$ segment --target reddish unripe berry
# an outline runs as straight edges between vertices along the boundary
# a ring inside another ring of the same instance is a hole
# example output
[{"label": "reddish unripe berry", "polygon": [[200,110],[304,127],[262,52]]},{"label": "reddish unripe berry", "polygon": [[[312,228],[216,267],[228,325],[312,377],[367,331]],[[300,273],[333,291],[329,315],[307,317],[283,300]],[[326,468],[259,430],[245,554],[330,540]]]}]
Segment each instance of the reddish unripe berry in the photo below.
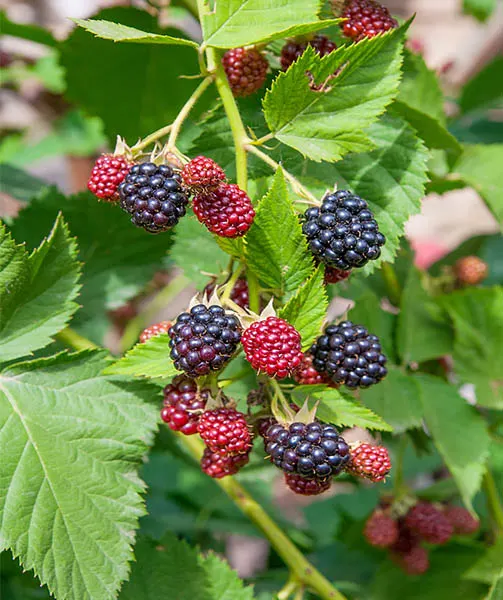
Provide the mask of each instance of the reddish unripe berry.
[{"label": "reddish unripe berry", "polygon": [[325,267],[324,280],[324,284],[335,284],[347,279],[350,275],[352,271],[345,271],[330,267]]},{"label": "reddish unripe berry", "polygon": [[427,502],[418,502],[415,506],[410,509],[405,518],[405,525],[412,531],[418,534],[421,538],[430,543],[435,544],[444,544],[453,536],[453,526],[441,510],[432,504]]},{"label": "reddish unripe berry", "polygon": [[428,551],[421,546],[413,546],[408,552],[400,554],[392,553],[392,558],[401,569],[408,575],[423,575],[429,568],[429,562]]},{"label": "reddish unripe berry", "polygon": [[[247,280],[243,278],[239,278],[236,282],[232,290],[230,295],[230,299],[235,303],[242,308],[249,308],[249,296]],[[210,296],[214,290],[216,284],[214,279],[208,283],[204,289],[204,293],[208,296]]]},{"label": "reddish unripe berry", "polygon": [[398,541],[399,535],[399,529],[397,521],[387,514],[378,510],[373,512],[367,521],[366,521],[363,533],[369,544],[376,547],[385,548],[390,547]]},{"label": "reddish unripe berry", "polygon": [[293,373],[293,377],[296,382],[302,385],[332,384],[331,380],[325,375],[315,370],[312,364],[313,356],[308,353],[303,354],[300,364]]},{"label": "reddish unripe berry", "polygon": [[195,192],[199,192],[213,189],[217,187],[227,179],[222,168],[213,160],[204,156],[197,156],[184,166],[181,172],[181,176],[184,184]]},{"label": "reddish unripe berry", "polygon": [[351,459],[347,469],[350,472],[355,475],[366,478],[374,482],[378,482],[383,481],[391,470],[391,462],[388,451],[384,446],[376,446],[366,443],[362,443],[351,449]]},{"label": "reddish unripe berry", "polygon": [[115,202],[119,200],[118,186],[124,179],[133,165],[133,163],[129,161],[123,156],[116,156],[109,154],[102,154],[96,161],[87,184],[88,189],[99,199],[111,202]]},{"label": "reddish unripe berry", "polygon": [[453,527],[455,534],[462,535],[469,535],[476,532],[480,526],[479,520],[473,517],[469,511],[463,507],[451,505],[444,508],[444,514]]},{"label": "reddish unripe berry", "polygon": [[199,420],[198,427],[198,431],[201,437],[211,451],[223,453],[228,455],[241,454],[249,452],[251,445],[251,434],[244,414],[232,408],[218,408],[213,410],[205,411]]},{"label": "reddish unripe berry", "polygon": [[343,6],[343,10],[341,16],[347,20],[340,24],[344,35],[356,41],[359,41],[365,38],[370,38],[389,30],[398,27],[398,23],[390,14],[387,8],[374,0],[346,0]]},{"label": "reddish unripe berry", "polygon": [[198,220],[206,226],[210,232],[222,237],[233,238],[244,236],[251,226],[255,216],[255,212],[249,196],[235,184],[222,184],[212,192],[196,196],[193,201],[193,209]]},{"label": "reddish unripe berry", "polygon": [[172,382],[164,388],[163,394],[164,394],[163,408],[161,411],[161,418],[172,430],[181,432],[186,435],[191,435],[197,433],[197,427],[201,414],[202,414],[209,395],[207,390],[198,391],[197,383],[183,374],[174,378]]},{"label": "reddish unripe berry", "polygon": [[172,322],[168,321],[161,321],[161,322],[154,324],[143,330],[143,331],[140,335],[139,339],[140,343],[144,343],[149,339],[163,333],[167,333],[172,325]]},{"label": "reddish unripe berry", "polygon": [[398,523],[398,539],[393,544],[391,548],[392,551],[399,554],[404,554],[408,553],[411,549],[420,544],[420,537],[416,533],[411,531],[406,525],[404,519],[399,519],[397,523]]},{"label": "reddish unripe berry", "polygon": [[245,465],[249,462],[249,453],[234,455],[228,455],[222,452],[214,452],[208,448],[205,448],[201,461],[201,468],[203,472],[213,478],[219,479],[229,475],[234,475]]},{"label": "reddish unripe berry", "polygon": [[255,370],[264,372],[271,377],[285,378],[297,368],[302,360],[301,343],[301,336],[294,327],[280,318],[271,316],[263,320],[255,322],[246,329],[242,337],[242,342],[246,358]]},{"label": "reddish unripe berry", "polygon": [[488,277],[488,264],[476,256],[470,256],[459,259],[455,266],[455,273],[457,278],[460,283],[466,286],[471,286],[478,285]]},{"label": "reddish unripe berry", "polygon": [[280,59],[282,69],[285,70],[302,55],[308,46],[310,46],[322,57],[330,53],[336,49],[337,45],[327,37],[323,35],[317,34],[311,40],[302,42],[290,41],[285,44],[282,49]]},{"label": "reddish unripe berry", "polygon": [[260,52],[255,49],[237,48],[228,50],[223,56],[222,63],[234,96],[239,97],[244,97],[252,94],[262,87],[265,82],[268,68],[268,62]]},{"label": "reddish unripe berry", "polygon": [[293,492],[300,495],[309,496],[319,495],[329,490],[331,486],[332,481],[329,477],[326,480],[306,479],[299,475],[294,473],[285,473],[285,483]]}]

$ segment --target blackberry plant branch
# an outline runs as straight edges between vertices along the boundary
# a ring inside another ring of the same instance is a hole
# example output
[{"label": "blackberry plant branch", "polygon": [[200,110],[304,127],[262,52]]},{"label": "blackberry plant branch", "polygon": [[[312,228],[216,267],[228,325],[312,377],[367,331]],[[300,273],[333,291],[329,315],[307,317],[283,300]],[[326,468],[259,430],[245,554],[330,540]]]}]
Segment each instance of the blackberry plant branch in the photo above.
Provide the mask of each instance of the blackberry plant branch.
[{"label": "blackberry plant branch", "polygon": [[392,304],[397,307],[400,305],[401,296],[402,292],[400,284],[395,270],[391,263],[384,262],[381,266],[381,274],[383,278],[388,296],[389,299]]},{"label": "blackberry plant branch", "polygon": [[251,311],[258,314],[260,311],[260,291],[258,279],[256,275],[248,268],[246,272],[248,286],[249,306]]},{"label": "blackberry plant branch", "polygon": [[77,351],[80,351],[92,349],[97,349],[98,346],[86,338],[82,336],[72,329],[70,328],[66,328],[56,334],[55,338],[64,345],[69,347]]}]

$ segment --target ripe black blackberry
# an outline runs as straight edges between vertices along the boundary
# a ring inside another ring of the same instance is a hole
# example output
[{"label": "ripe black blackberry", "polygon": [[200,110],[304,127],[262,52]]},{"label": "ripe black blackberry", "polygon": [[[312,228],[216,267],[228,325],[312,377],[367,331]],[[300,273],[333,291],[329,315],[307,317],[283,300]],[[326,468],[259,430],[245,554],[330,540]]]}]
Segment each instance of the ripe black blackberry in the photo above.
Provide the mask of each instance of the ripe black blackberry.
[{"label": "ripe black blackberry", "polygon": [[170,355],[177,369],[184,371],[191,377],[196,377],[205,375],[211,371],[220,370],[231,357],[235,351],[241,339],[241,326],[236,316],[226,314],[222,306],[212,305],[208,307],[201,304],[193,307],[189,313],[185,312],[178,316],[175,323],[169,330],[171,352]]},{"label": "ripe black blackberry", "polygon": [[188,193],[182,186],[181,176],[166,165],[158,166],[150,162],[145,162],[133,166],[124,180],[119,186],[120,204],[123,209],[131,215],[131,220],[134,225],[144,228],[147,232],[156,233],[165,231],[176,225],[181,217],[185,215],[188,202]]},{"label": "ripe black blackberry", "polygon": [[370,335],[365,327],[355,324],[350,321],[344,321],[337,325],[331,324],[326,327],[323,334],[315,341],[310,350],[313,357],[313,366],[318,372],[327,374],[334,383],[342,383],[349,387],[368,387],[377,383],[384,378],[387,373],[385,366],[387,359],[382,351],[379,339],[376,335]]},{"label": "ripe black blackberry", "polygon": [[307,479],[324,480],[341,472],[347,464],[350,457],[348,445],[338,432],[335,426],[320,423],[316,421],[308,424],[297,422],[285,426],[278,423],[271,425],[265,435],[266,444],[265,449],[274,464],[286,473],[295,473]]},{"label": "ripe black blackberry", "polygon": [[349,191],[340,190],[325,196],[320,207],[309,208],[304,214],[303,232],[307,239],[311,251],[318,260],[330,267],[345,271],[355,267],[362,267],[371,260],[377,259],[381,253],[380,247],[386,242],[383,234],[379,232],[378,225],[366,201]]}]

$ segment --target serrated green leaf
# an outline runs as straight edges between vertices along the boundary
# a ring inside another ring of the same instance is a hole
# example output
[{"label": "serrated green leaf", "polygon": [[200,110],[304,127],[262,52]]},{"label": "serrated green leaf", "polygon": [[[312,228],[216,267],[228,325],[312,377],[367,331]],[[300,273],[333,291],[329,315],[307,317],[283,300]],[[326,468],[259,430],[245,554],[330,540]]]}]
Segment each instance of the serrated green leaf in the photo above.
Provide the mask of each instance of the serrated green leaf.
[{"label": "serrated green leaf", "polygon": [[456,481],[461,497],[468,508],[472,508],[472,499],[480,487],[489,451],[490,437],[485,423],[480,414],[463,399],[457,392],[455,388],[439,378],[427,375],[414,376],[420,387],[420,395],[425,422],[438,450]]},{"label": "serrated green leaf", "polygon": [[76,259],[77,246],[61,216],[58,216],[50,234],[30,256],[22,246],[17,246],[0,222],[0,363],[22,356],[30,355],[34,351],[47,345],[53,341],[53,336],[65,327],[78,308],[75,299],[79,290],[80,266]]},{"label": "serrated green leaf", "polygon": [[143,398],[150,400],[156,389],[144,383],[100,376],[106,361],[104,352],[84,352],[79,354],[57,356],[11,366],[0,373],[0,425],[3,453],[0,467],[1,481],[0,505],[1,513],[0,541],[3,548],[11,548],[25,569],[32,570],[59,600],[111,600],[116,597],[121,582],[127,578],[132,552],[131,546],[139,518],[144,511],[141,495],[144,485],[135,473],[148,446],[152,441],[157,419],[157,408],[144,402]]},{"label": "serrated green leaf", "polygon": [[48,184],[42,180],[21,169],[9,164],[0,164],[0,188],[2,192],[22,202],[28,202]]},{"label": "serrated green leaf", "polygon": [[161,334],[151,338],[143,343],[139,343],[126,353],[120,360],[106,368],[105,373],[109,374],[128,375],[138,377],[142,376],[152,378],[162,377],[167,379],[181,373],[174,366],[173,362],[170,357],[169,337],[168,334]]},{"label": "serrated green leaf", "polygon": [[437,301],[428,294],[424,287],[421,274],[418,269],[414,267],[410,269],[403,291],[398,319],[397,339],[398,351],[403,363],[420,362],[450,354],[453,347],[453,332],[447,315]]},{"label": "serrated green leaf", "polygon": [[313,32],[338,23],[339,19],[328,19],[321,22],[318,18],[320,0],[274,0],[226,0],[226,2],[216,2],[212,10],[203,16],[202,21],[203,36],[206,45],[222,48],[232,48],[260,43]]},{"label": "serrated green leaf", "polygon": [[498,538],[493,546],[491,546],[479,560],[464,574],[464,578],[477,581],[491,585],[497,580],[503,577],[503,539]]},{"label": "serrated green leaf", "polygon": [[473,16],[480,21],[484,22],[488,19],[495,9],[497,4],[497,0],[463,0],[463,9],[465,13]]},{"label": "serrated green leaf", "polygon": [[253,589],[248,586],[246,588],[234,570],[230,568],[226,561],[214,554],[210,553],[203,557],[199,555],[199,562],[206,574],[207,580],[207,590],[211,600],[253,600]]},{"label": "serrated green leaf", "polygon": [[[302,56],[285,72],[279,75],[266,95],[263,104],[265,117],[271,131],[277,139],[294,148],[312,160],[336,161],[349,152],[361,152],[373,149],[372,140],[363,130],[369,127],[381,114],[397,92],[400,75],[401,51],[405,27],[383,35],[341,48],[321,58],[309,45]],[[316,85],[324,85],[323,90],[313,90],[309,88],[313,79]]]},{"label": "serrated green leaf", "polygon": [[320,334],[323,321],[325,317],[328,306],[328,300],[324,284],[324,268],[318,267],[311,277],[300,287],[296,293],[279,312],[279,316],[289,322],[300,333],[302,341],[302,349],[305,351],[311,346],[315,338]]},{"label": "serrated green leaf", "polygon": [[314,269],[312,259],[307,248],[307,243],[302,233],[301,225],[293,207],[289,192],[287,188],[282,169],[278,168],[272,185],[269,191],[261,200],[257,208],[255,220],[246,237],[245,253],[247,265],[257,276],[264,283],[270,287],[276,288],[282,293],[295,291],[311,274]]},{"label": "serrated green leaf", "polygon": [[122,42],[156,44],[181,45],[191,46],[198,49],[198,43],[187,39],[142,31],[138,29],[110,21],[93,19],[73,19],[76,24],[100,38],[111,40],[115,42]]},{"label": "serrated green leaf", "polygon": [[31,24],[12,22],[7,16],[5,10],[0,10],[0,30],[3,35],[8,35],[28,40],[49,46],[57,46],[58,43],[51,33],[47,30],[37,25]]},{"label": "serrated green leaf", "polygon": [[503,80],[503,56],[498,56],[485,67],[463,87],[459,101],[459,105],[462,112],[465,113],[475,110],[482,109],[489,107],[495,103],[503,100],[503,87],[501,83]]},{"label": "serrated green leaf", "polygon": [[442,305],[448,313],[454,324],[455,335],[453,355],[455,370],[463,382],[475,384],[477,403],[490,408],[503,409],[503,287],[474,288],[456,292],[441,299]]}]

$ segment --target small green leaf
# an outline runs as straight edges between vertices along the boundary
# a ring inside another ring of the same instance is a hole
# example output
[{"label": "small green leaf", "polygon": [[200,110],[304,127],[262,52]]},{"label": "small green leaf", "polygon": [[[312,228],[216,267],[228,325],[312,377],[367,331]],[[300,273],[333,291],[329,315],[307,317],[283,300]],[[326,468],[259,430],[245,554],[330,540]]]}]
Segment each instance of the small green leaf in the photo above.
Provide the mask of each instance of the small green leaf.
[{"label": "small green leaf", "polygon": [[487,65],[463,87],[459,101],[459,105],[463,113],[467,113],[471,111],[487,108],[498,102],[503,101],[503,87],[501,83],[503,80],[503,56],[498,56]]},{"label": "small green leaf", "polygon": [[248,267],[269,287],[276,288],[282,293],[295,291],[311,274],[314,270],[312,259],[307,248],[307,243],[303,235],[299,220],[294,210],[281,167],[276,173],[273,183],[269,191],[261,200],[258,206],[255,220],[246,237],[245,254]]},{"label": "small green leaf", "polygon": [[105,374],[111,374],[126,375],[138,377],[142,376],[150,378],[157,378],[161,377],[167,379],[181,373],[174,366],[173,362],[170,357],[169,337],[168,334],[161,334],[151,338],[143,343],[139,343],[126,353],[126,355],[105,370]]},{"label": "small green leaf", "polygon": [[279,312],[279,316],[293,325],[300,334],[302,339],[302,349],[305,351],[311,346],[315,338],[320,334],[323,321],[325,317],[328,305],[328,301],[324,283],[324,271],[322,267],[318,267],[311,277],[300,287],[296,293]]},{"label": "small green leaf", "polygon": [[207,578],[207,591],[211,600],[253,600],[254,597],[252,588],[248,586],[245,587],[243,582],[238,576],[234,570],[230,568],[226,561],[213,553],[209,553],[205,557],[199,556],[199,562],[206,574]]},{"label": "small green leaf", "polygon": [[2,34],[29,40],[41,44],[52,47],[57,46],[58,42],[49,31],[37,25],[22,23],[15,23],[8,18],[4,10],[0,10],[0,30]]}]

